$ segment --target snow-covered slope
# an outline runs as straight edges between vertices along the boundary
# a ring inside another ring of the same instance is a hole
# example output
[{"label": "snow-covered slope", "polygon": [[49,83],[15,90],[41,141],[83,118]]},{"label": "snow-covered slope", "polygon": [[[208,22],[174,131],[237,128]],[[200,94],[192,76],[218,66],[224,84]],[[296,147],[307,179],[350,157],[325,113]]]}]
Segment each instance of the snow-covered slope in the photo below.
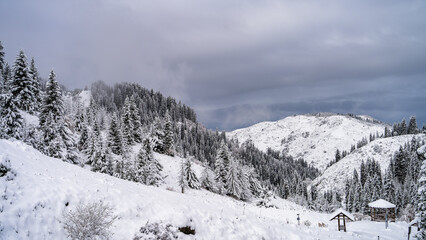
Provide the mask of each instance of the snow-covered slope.
[{"label": "snow-covered slope", "polygon": [[413,136],[417,138],[426,139],[426,134],[418,134],[416,135],[406,135],[387,138],[377,139],[371,142],[365,146],[355,151],[331,166],[325,170],[323,174],[315,179],[312,183],[312,185],[317,185],[319,190],[330,190],[330,189],[343,191],[345,182],[346,179],[352,177],[354,168],[360,173],[360,166],[362,161],[366,161],[369,157],[379,162],[383,176],[392,156],[393,156],[396,151],[407,142],[412,140]]},{"label": "snow-covered slope", "polygon": [[[190,190],[183,194],[169,189],[177,189],[176,178],[176,171],[182,159],[156,155],[164,166],[169,179],[160,188],[147,186],[94,172],[43,155],[34,149],[20,142],[13,142],[1,139],[0,144],[0,160],[10,159],[12,169],[17,173],[16,177],[8,182],[5,177],[0,177],[0,239],[65,239],[66,236],[61,224],[63,212],[67,212],[82,201],[89,202],[102,200],[113,206],[119,218],[112,227],[113,239],[131,239],[140,227],[149,222],[170,223],[177,227],[189,225],[197,230],[195,236],[179,234],[180,239],[326,239],[371,239],[379,235],[384,239],[402,239],[406,234],[406,223],[390,223],[390,230],[384,230],[382,223],[356,222],[347,224],[348,232],[337,232],[336,222],[328,222],[328,215],[312,212],[282,199],[276,199],[272,202],[280,208],[261,208],[249,203],[244,203],[225,196],[218,195],[202,190]],[[300,213],[301,225],[297,226],[296,213]],[[319,222],[327,223],[326,227],[318,227]],[[195,170],[199,173],[202,167],[197,165]],[[310,226],[303,224],[306,220],[310,222]]]},{"label": "snow-covered slope", "polygon": [[[256,124],[247,128],[235,130],[226,134],[232,138],[237,138],[240,143],[244,142],[247,140],[252,140],[256,147],[264,151],[268,148],[275,150],[284,151],[288,154],[296,158],[302,158],[321,170],[324,170],[329,162],[335,158],[336,149],[349,151],[351,146],[355,144],[364,137],[368,138],[370,134],[383,133],[386,125],[357,119],[346,115],[326,114],[317,114],[315,115],[303,115],[291,116],[275,122],[264,122]],[[371,120],[371,117],[363,116],[361,118]]]}]

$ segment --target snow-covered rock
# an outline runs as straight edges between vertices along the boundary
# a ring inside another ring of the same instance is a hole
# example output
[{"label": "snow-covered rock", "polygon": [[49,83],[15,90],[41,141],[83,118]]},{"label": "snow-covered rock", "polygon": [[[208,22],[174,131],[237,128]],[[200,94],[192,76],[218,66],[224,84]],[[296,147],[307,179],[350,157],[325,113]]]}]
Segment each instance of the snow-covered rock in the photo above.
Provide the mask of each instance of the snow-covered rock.
[{"label": "snow-covered rock", "polygon": [[363,116],[356,118],[347,115],[327,114],[316,114],[314,115],[303,115],[291,116],[275,122],[264,122],[256,124],[247,128],[240,129],[227,133],[227,137],[236,138],[241,143],[251,139],[256,147],[264,151],[268,148],[279,151],[283,151],[297,159],[302,158],[309,163],[321,170],[324,170],[331,160],[335,159],[336,149],[350,151],[351,145],[355,145],[364,137],[368,138],[370,134],[383,133],[387,125],[378,123],[368,116]]}]

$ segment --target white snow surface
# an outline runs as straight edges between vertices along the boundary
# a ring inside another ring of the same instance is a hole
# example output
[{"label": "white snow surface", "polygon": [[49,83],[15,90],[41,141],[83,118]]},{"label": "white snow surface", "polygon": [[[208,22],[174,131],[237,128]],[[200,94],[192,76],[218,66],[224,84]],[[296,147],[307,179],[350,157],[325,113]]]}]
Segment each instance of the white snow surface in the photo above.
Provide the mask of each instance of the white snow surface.
[{"label": "white snow surface", "polygon": [[[147,221],[169,223],[177,227],[189,225],[196,230],[195,236],[179,234],[180,239],[312,239],[378,239],[406,239],[407,223],[399,222],[390,224],[389,230],[385,230],[383,223],[364,221],[347,223],[348,232],[338,232],[336,222],[328,222],[329,215],[313,212],[288,201],[277,198],[271,202],[279,208],[260,208],[251,203],[246,203],[224,196],[217,195],[204,190],[189,190],[184,194],[178,193],[177,174],[181,158],[174,158],[158,154],[154,155],[164,165],[165,183],[159,187],[148,186],[115,178],[107,175],[93,172],[54,158],[47,157],[31,147],[19,141],[12,141],[0,139],[0,159],[10,159],[12,169],[18,174],[13,180],[7,181],[5,177],[0,177],[0,239],[66,239],[66,234],[61,223],[63,214],[82,202],[89,202],[101,200],[111,205],[119,218],[112,227],[113,239],[132,239],[135,234]],[[297,225],[296,214],[300,212],[301,224]],[[197,174],[202,170],[201,166],[194,163]],[[318,223],[325,223],[327,227],[319,227]],[[306,221],[312,223],[307,227]]]},{"label": "white snow surface", "polygon": [[399,150],[400,146],[402,146],[406,143],[412,140],[413,137],[422,139],[426,139],[426,134],[419,134],[415,135],[406,135],[377,139],[369,143],[365,146],[359,149],[357,149],[352,153],[343,158],[338,162],[326,169],[323,174],[312,181],[312,185],[317,185],[318,190],[322,191],[331,189],[343,192],[346,179],[352,178],[354,169],[356,169],[360,174],[360,166],[362,161],[366,161],[369,157],[379,162],[380,166],[381,166],[382,176],[384,176],[386,170],[394,153]]},{"label": "white snow surface", "polygon": [[383,199],[379,199],[375,201],[367,204],[369,205],[367,206],[374,208],[395,208],[396,206],[396,205],[389,202]]},{"label": "white snow surface", "polygon": [[[387,125],[383,124],[368,122],[344,115],[330,114],[317,114],[315,115],[301,115],[291,116],[275,122],[262,122],[246,128],[240,129],[227,133],[228,137],[237,139],[241,144],[247,140],[252,140],[255,146],[264,152],[268,147],[274,150],[283,151],[297,159],[302,158],[309,163],[323,171],[331,160],[335,159],[336,149],[349,151],[352,145],[354,145],[364,137],[369,138],[370,134],[383,133]],[[363,116],[364,120],[372,118]]]}]

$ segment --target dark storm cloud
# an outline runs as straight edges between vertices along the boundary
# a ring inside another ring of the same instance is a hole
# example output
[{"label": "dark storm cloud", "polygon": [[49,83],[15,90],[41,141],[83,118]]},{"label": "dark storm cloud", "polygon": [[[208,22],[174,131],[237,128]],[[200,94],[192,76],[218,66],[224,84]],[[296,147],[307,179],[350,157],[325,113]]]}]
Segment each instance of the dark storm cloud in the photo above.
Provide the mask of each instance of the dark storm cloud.
[{"label": "dark storm cloud", "polygon": [[334,112],[366,114],[391,123],[416,114],[420,125],[426,122],[426,110],[423,106],[426,77],[426,3],[422,1],[248,1],[138,1],[134,0],[118,1],[4,1],[0,3],[0,39],[5,46],[8,61],[12,62],[19,48],[24,48],[28,55],[35,57],[41,73],[45,76],[53,66],[63,84],[70,87],[83,87],[96,80],[103,80],[108,83],[125,81],[134,82],[176,97],[196,109],[200,120],[209,127],[228,130],[266,120],[275,120],[294,114],[323,111]]}]

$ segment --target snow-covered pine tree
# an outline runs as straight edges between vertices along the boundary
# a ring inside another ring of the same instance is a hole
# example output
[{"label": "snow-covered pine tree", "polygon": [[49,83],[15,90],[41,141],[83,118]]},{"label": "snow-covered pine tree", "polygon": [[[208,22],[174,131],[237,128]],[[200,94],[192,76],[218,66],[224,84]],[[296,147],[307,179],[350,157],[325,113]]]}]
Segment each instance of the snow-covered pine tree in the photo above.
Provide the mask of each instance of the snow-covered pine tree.
[{"label": "snow-covered pine tree", "polygon": [[3,69],[2,76],[2,88],[0,92],[2,94],[6,94],[10,89],[10,84],[12,80],[12,71],[8,63],[6,62]]},{"label": "snow-covered pine tree", "polygon": [[153,124],[152,131],[152,136],[151,134],[153,145],[153,151],[163,154],[165,153],[164,146],[164,136],[165,136],[161,122],[161,120],[157,117],[156,117]]},{"label": "snow-covered pine tree", "polygon": [[119,120],[115,112],[114,112],[111,118],[110,129],[109,128],[108,139],[108,146],[114,154],[120,155],[124,153],[123,146],[123,139],[121,134],[121,130],[119,122],[118,123]]},{"label": "snow-covered pine tree", "polygon": [[38,110],[42,102],[41,89],[40,77],[37,69],[35,65],[35,61],[34,58],[32,58],[30,64],[29,70],[29,74],[31,79],[31,83],[33,86],[34,102],[32,103],[32,107],[34,110]]},{"label": "snow-covered pine tree", "polygon": [[417,124],[416,119],[416,117],[415,116],[411,116],[410,118],[408,127],[407,132],[409,134],[417,134],[418,132]]},{"label": "snow-covered pine tree", "polygon": [[417,195],[418,203],[416,212],[416,216],[419,220],[418,225],[419,223],[420,232],[416,235],[418,240],[426,240],[426,160],[424,160],[421,167],[420,174],[418,182],[418,188]]},{"label": "snow-covered pine tree", "polygon": [[224,194],[223,190],[226,188],[227,184],[227,180],[229,168],[229,162],[230,164],[228,148],[225,142],[222,140],[219,147],[216,155],[215,166],[216,181],[218,185],[218,189],[221,194]]},{"label": "snow-covered pine tree", "polygon": [[199,180],[196,175],[193,169],[192,168],[192,164],[190,160],[191,159],[186,159],[185,164],[184,172],[186,180],[187,185],[189,188],[198,189],[200,188],[200,184]]},{"label": "snow-covered pine tree", "polygon": [[163,167],[153,155],[149,139],[143,139],[143,146],[140,150],[137,156],[136,163],[136,169],[137,181],[149,185],[153,185],[158,186],[161,182],[163,178],[161,174]]},{"label": "snow-covered pine tree", "polygon": [[261,184],[258,178],[258,176],[253,168],[246,166],[245,165],[245,169],[247,173],[249,183],[249,187],[252,195],[255,196],[259,196],[263,191],[262,185]]},{"label": "snow-covered pine tree", "polygon": [[13,72],[13,78],[10,85],[10,90],[13,96],[16,100],[17,107],[23,110],[32,113],[35,111],[33,104],[38,101],[37,100],[35,95],[35,91],[32,79],[31,78],[27,61],[26,57],[23,50],[20,51],[15,61]]},{"label": "snow-covered pine tree", "polygon": [[242,187],[241,180],[239,176],[238,163],[234,160],[230,160],[230,162],[229,171],[227,172],[226,185],[227,195],[229,195],[237,199],[241,199]]},{"label": "snow-covered pine tree", "polygon": [[77,108],[76,112],[74,116],[75,129],[76,131],[81,133],[83,130],[83,128],[87,128],[87,123],[85,118],[84,109],[82,103],[78,102],[77,104]]},{"label": "snow-covered pine tree", "polygon": [[102,151],[102,140],[100,135],[100,131],[97,122],[95,120],[92,132],[90,135],[88,142],[88,146],[86,150],[84,152],[87,156],[85,163],[88,164],[92,165],[92,166],[96,164],[96,162],[100,156]]},{"label": "snow-covered pine tree", "polygon": [[0,138],[11,138],[22,139],[23,119],[17,107],[17,102],[16,104],[15,99],[11,93],[7,92],[8,93],[2,94],[2,100],[0,101],[1,105],[0,112]]},{"label": "snow-covered pine tree", "polygon": [[165,117],[164,136],[164,142],[163,140],[164,146],[164,153],[170,156],[174,156],[174,136],[172,124],[170,116],[168,111],[167,110]]},{"label": "snow-covered pine tree", "polygon": [[250,188],[250,184],[249,177],[250,171],[248,167],[246,166],[239,166],[238,169],[238,176],[241,187],[240,199],[245,201],[250,199],[252,197],[252,193]]},{"label": "snow-covered pine tree", "polygon": [[134,128],[132,116],[131,105],[130,101],[128,97],[127,98],[126,96],[124,105],[122,110],[121,123],[123,141],[124,141],[126,145],[131,146],[134,142],[134,133],[133,135]]},{"label": "snow-covered pine tree", "polygon": [[130,109],[131,117],[133,124],[133,137],[134,141],[139,143],[142,141],[141,126],[141,119],[138,108],[137,107],[135,97],[133,94],[130,99]]},{"label": "snow-covered pine tree", "polygon": [[216,183],[214,173],[206,164],[202,172],[200,180],[201,184],[201,187],[209,191],[215,192],[216,191],[217,191],[216,187]]},{"label": "snow-covered pine tree", "polygon": [[63,117],[64,113],[62,96],[60,88],[56,80],[55,74],[52,69],[50,73],[48,82],[46,84],[46,91],[45,95],[39,116],[39,128],[41,132],[41,145],[40,147],[43,152],[49,156],[59,157],[64,158],[66,157],[66,146],[63,139],[65,128],[66,127],[63,121]]},{"label": "snow-covered pine tree", "polygon": [[394,159],[395,176],[399,182],[399,183],[403,184],[406,176],[407,168],[407,163],[408,165],[407,158],[407,154],[405,150],[401,146],[397,153],[395,154]]},{"label": "snow-covered pine tree", "polygon": [[390,168],[389,167],[386,171],[384,181],[384,199],[390,202],[395,202],[395,188],[394,177]]}]

